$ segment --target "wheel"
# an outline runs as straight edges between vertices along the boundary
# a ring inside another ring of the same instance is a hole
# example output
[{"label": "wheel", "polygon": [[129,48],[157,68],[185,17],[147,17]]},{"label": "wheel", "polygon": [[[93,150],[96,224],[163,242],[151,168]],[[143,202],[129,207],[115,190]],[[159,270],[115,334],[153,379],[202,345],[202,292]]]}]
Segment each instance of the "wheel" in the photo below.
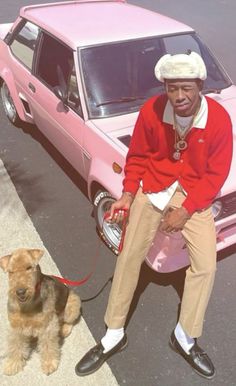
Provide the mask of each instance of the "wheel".
[{"label": "wheel", "polygon": [[21,120],[18,114],[12,98],[8,87],[6,83],[3,81],[1,88],[1,96],[3,107],[7,117],[10,121],[10,122],[16,126],[20,126],[19,125],[21,122]]},{"label": "wheel", "polygon": [[111,206],[115,199],[109,192],[105,191],[98,191],[95,197],[94,202],[94,215],[97,227],[98,232],[100,236],[104,241],[107,246],[114,252],[112,253],[118,254],[118,250],[121,238],[122,228],[122,224],[118,223],[110,224],[104,220],[104,216],[105,212],[109,211]]}]

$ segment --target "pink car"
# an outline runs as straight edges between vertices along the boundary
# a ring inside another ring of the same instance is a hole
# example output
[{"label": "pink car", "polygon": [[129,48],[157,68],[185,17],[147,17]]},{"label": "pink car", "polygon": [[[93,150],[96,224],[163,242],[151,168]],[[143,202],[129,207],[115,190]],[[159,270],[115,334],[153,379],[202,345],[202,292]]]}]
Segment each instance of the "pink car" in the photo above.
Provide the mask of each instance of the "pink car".
[{"label": "pink car", "polygon": [[[111,204],[121,193],[125,159],[133,129],[141,105],[150,97],[163,92],[163,85],[154,78],[154,67],[158,59],[166,53],[179,53],[193,50],[202,55],[208,70],[204,91],[224,106],[231,116],[235,128],[236,122],[236,88],[220,64],[192,28],[167,17],[129,4],[122,0],[112,1],[98,1],[80,0],[23,7],[14,24],[0,24],[0,77],[2,102],[7,116],[13,124],[20,125],[22,121],[34,123],[74,167],[87,182],[89,198],[94,205],[94,213],[99,233],[111,249],[116,253],[121,237],[121,224],[110,225],[103,221],[104,214],[109,208]],[[213,205],[217,234],[217,250],[222,250],[236,242],[236,191],[235,176],[232,169],[229,176]],[[165,272],[174,271],[189,264],[184,240],[180,232],[170,236],[158,231],[152,247],[146,259],[147,263],[156,271]],[[232,165],[236,165],[235,150]]]}]

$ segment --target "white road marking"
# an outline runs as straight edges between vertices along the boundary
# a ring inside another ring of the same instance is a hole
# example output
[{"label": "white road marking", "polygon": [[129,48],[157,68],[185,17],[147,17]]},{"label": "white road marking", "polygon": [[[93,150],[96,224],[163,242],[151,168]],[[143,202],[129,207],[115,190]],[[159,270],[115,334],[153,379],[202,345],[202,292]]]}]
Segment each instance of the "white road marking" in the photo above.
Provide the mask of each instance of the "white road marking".
[{"label": "white road marking", "polygon": [[[104,364],[101,369],[91,376],[81,377],[76,376],[74,369],[76,363],[95,343],[93,338],[83,318],[80,321],[74,328],[72,334],[66,339],[62,349],[62,355],[60,365],[57,371],[48,377],[41,372],[39,356],[37,352],[34,352],[31,358],[27,363],[23,372],[11,377],[3,375],[2,368],[2,364],[6,350],[6,340],[8,325],[6,309],[7,295],[7,276],[0,268],[0,329],[1,333],[0,348],[0,384],[3,386],[21,386],[29,385],[33,386],[44,385],[56,386],[60,385],[65,386],[117,386],[118,384],[108,365]],[[27,213],[1,160],[0,161],[0,256],[6,255],[15,249],[21,247],[38,248],[42,248],[45,252],[40,264],[44,273],[48,273],[56,275],[60,275],[56,265],[46,249]]]}]

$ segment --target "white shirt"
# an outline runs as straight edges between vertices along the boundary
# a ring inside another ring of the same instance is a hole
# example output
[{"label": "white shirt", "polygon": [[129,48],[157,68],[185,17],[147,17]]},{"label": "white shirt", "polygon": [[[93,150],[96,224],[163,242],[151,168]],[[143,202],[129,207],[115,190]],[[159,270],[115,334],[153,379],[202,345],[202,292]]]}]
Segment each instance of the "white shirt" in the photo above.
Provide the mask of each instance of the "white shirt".
[{"label": "white shirt", "polygon": [[[177,179],[174,183],[167,188],[157,193],[150,193],[146,194],[154,206],[161,210],[164,210],[176,190],[178,186],[181,186]],[[208,105],[205,97],[203,95],[201,98],[201,103],[200,108],[193,122],[193,127],[201,129],[205,129],[207,121],[208,115]],[[174,126],[173,115],[173,108],[171,104],[168,99],[164,112],[163,117],[163,122]],[[184,194],[188,194],[183,190]]]}]

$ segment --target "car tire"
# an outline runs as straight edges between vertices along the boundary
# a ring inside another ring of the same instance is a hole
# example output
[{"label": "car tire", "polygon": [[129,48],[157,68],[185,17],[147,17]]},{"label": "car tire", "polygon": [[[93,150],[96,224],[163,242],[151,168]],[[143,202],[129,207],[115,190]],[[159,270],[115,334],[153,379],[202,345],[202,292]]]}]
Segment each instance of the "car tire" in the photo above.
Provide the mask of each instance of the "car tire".
[{"label": "car tire", "polygon": [[121,224],[110,224],[104,220],[104,216],[105,212],[109,211],[111,206],[115,202],[115,198],[108,192],[104,190],[99,190],[96,194],[94,200],[94,216],[96,223],[98,232],[100,236],[108,247],[117,255],[121,238],[122,229],[121,228]]},{"label": "car tire", "polygon": [[5,81],[4,83],[4,80],[1,86],[1,98],[3,107],[6,115],[9,120],[13,125],[18,126],[20,125],[21,121],[21,120],[18,114],[14,103],[12,98],[8,87]]}]

